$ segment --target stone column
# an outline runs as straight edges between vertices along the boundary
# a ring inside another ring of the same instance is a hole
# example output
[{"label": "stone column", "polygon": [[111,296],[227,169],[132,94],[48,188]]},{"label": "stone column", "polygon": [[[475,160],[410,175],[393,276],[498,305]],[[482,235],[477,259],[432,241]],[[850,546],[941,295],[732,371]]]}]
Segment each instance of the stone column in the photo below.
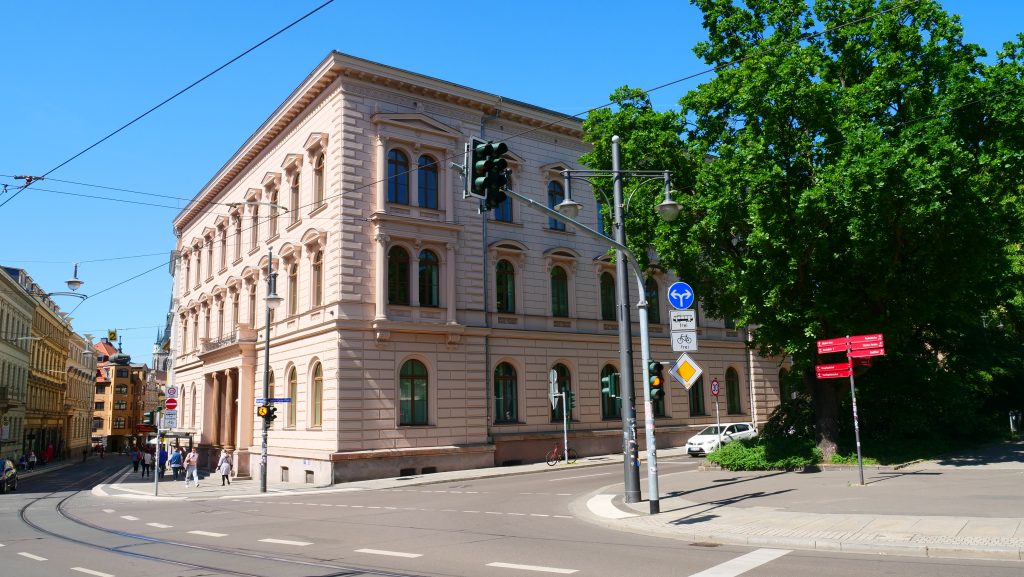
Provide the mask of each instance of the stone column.
[{"label": "stone column", "polygon": [[236,396],[235,392],[237,387],[232,369],[228,369],[224,371],[224,385],[222,395],[223,402],[222,407],[222,414],[220,418],[220,444],[225,447],[229,447],[233,449],[236,445],[234,439],[235,420],[237,412],[235,400]]},{"label": "stone column", "polygon": [[445,268],[447,315],[447,324],[457,324],[456,313],[456,276],[455,271],[456,267],[455,252],[455,245],[452,243],[446,243],[446,257]]},{"label": "stone column", "polygon": [[379,135],[378,134],[375,143],[376,176],[375,197],[376,197],[375,210],[379,212],[386,212],[387,171],[387,163],[386,152],[387,138]]},{"label": "stone column", "polygon": [[386,320],[385,306],[387,299],[386,283],[387,275],[387,246],[389,239],[387,235],[381,232],[378,224],[378,229],[375,238],[376,243],[375,252],[375,276],[374,280],[375,294],[375,320]]}]

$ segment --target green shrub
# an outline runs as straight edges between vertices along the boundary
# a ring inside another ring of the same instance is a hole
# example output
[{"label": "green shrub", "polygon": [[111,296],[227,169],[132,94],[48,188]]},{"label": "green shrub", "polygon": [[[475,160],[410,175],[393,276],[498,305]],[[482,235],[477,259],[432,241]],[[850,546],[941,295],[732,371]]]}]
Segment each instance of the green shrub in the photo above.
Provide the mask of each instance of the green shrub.
[{"label": "green shrub", "polygon": [[737,441],[730,443],[707,455],[707,459],[725,469],[734,471],[745,470],[790,470],[799,469],[822,462],[822,454],[811,439],[782,438],[778,439]]}]

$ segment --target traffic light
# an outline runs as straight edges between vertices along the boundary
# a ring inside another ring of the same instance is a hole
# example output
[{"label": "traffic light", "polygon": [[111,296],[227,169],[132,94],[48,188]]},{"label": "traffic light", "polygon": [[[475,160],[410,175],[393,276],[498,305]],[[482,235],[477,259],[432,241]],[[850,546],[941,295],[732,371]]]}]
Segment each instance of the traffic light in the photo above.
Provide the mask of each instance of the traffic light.
[{"label": "traffic light", "polygon": [[148,425],[153,425],[154,423],[155,411],[152,411],[144,413],[143,418],[143,424]]},{"label": "traffic light", "polygon": [[471,143],[469,174],[467,181],[469,195],[482,199],[483,210],[490,210],[500,205],[507,197],[503,189],[508,184],[508,179],[505,173],[508,163],[502,156],[508,152],[507,144],[480,140],[474,138]]},{"label": "traffic light", "polygon": [[276,407],[271,405],[265,404],[257,407],[257,415],[262,418],[268,423],[272,422],[276,417]]},{"label": "traffic light", "polygon": [[612,373],[600,379],[603,386],[601,390],[602,394],[610,398],[614,398],[618,396],[618,389],[619,373]]},{"label": "traffic light", "polygon": [[576,404],[575,397],[575,393],[571,391],[567,391],[566,393],[569,401],[569,406],[570,410],[575,408]]},{"label": "traffic light", "polygon": [[648,364],[649,374],[650,396],[652,400],[659,400],[663,398],[665,394],[664,389],[665,380],[663,374],[663,365],[657,361],[653,361]]}]

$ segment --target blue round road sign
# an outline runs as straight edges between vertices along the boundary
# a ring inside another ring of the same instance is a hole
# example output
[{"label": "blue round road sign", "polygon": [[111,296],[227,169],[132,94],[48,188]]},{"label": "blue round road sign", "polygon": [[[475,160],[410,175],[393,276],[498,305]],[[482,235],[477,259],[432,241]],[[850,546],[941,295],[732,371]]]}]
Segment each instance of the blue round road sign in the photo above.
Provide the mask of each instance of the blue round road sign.
[{"label": "blue round road sign", "polygon": [[695,296],[693,291],[687,283],[679,281],[674,283],[669,287],[668,294],[669,303],[676,309],[683,310],[690,308],[694,301]]}]

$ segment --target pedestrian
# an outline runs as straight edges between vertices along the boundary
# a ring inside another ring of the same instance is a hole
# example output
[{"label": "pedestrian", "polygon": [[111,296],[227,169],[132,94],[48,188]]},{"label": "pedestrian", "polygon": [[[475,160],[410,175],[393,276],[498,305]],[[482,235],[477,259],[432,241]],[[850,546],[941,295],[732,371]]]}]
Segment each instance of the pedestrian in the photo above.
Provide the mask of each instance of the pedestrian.
[{"label": "pedestrian", "polygon": [[37,462],[37,457],[34,451],[30,451],[28,458],[28,469],[33,470]]},{"label": "pedestrian", "polygon": [[88,454],[88,449],[83,447],[82,452],[82,463],[86,462]]},{"label": "pedestrian", "polygon": [[163,480],[166,469],[168,457],[167,451],[165,446],[161,445],[159,451],[158,467],[159,471],[159,476]]},{"label": "pedestrian", "polygon": [[27,460],[26,455],[22,454],[19,459],[19,471],[23,471],[27,470]]},{"label": "pedestrian", "polygon": [[183,465],[183,458],[181,453],[177,450],[173,450],[169,457],[169,462],[172,472],[172,480],[177,481]]},{"label": "pedestrian", "polygon": [[232,471],[233,465],[231,456],[226,450],[222,450],[218,463],[217,469],[221,476],[222,486],[230,485],[230,479],[229,477]]},{"label": "pedestrian", "polygon": [[131,452],[131,456],[133,468],[133,472],[138,472],[140,463],[142,459],[141,454],[137,448],[133,447]]},{"label": "pedestrian", "polygon": [[144,450],[142,453],[142,478],[152,474],[153,462],[153,454],[148,450]]},{"label": "pedestrian", "polygon": [[189,454],[187,454],[184,461],[185,467],[185,486],[189,487],[189,477],[191,476],[195,483],[195,487],[199,487],[198,462],[198,455],[194,446]]}]

